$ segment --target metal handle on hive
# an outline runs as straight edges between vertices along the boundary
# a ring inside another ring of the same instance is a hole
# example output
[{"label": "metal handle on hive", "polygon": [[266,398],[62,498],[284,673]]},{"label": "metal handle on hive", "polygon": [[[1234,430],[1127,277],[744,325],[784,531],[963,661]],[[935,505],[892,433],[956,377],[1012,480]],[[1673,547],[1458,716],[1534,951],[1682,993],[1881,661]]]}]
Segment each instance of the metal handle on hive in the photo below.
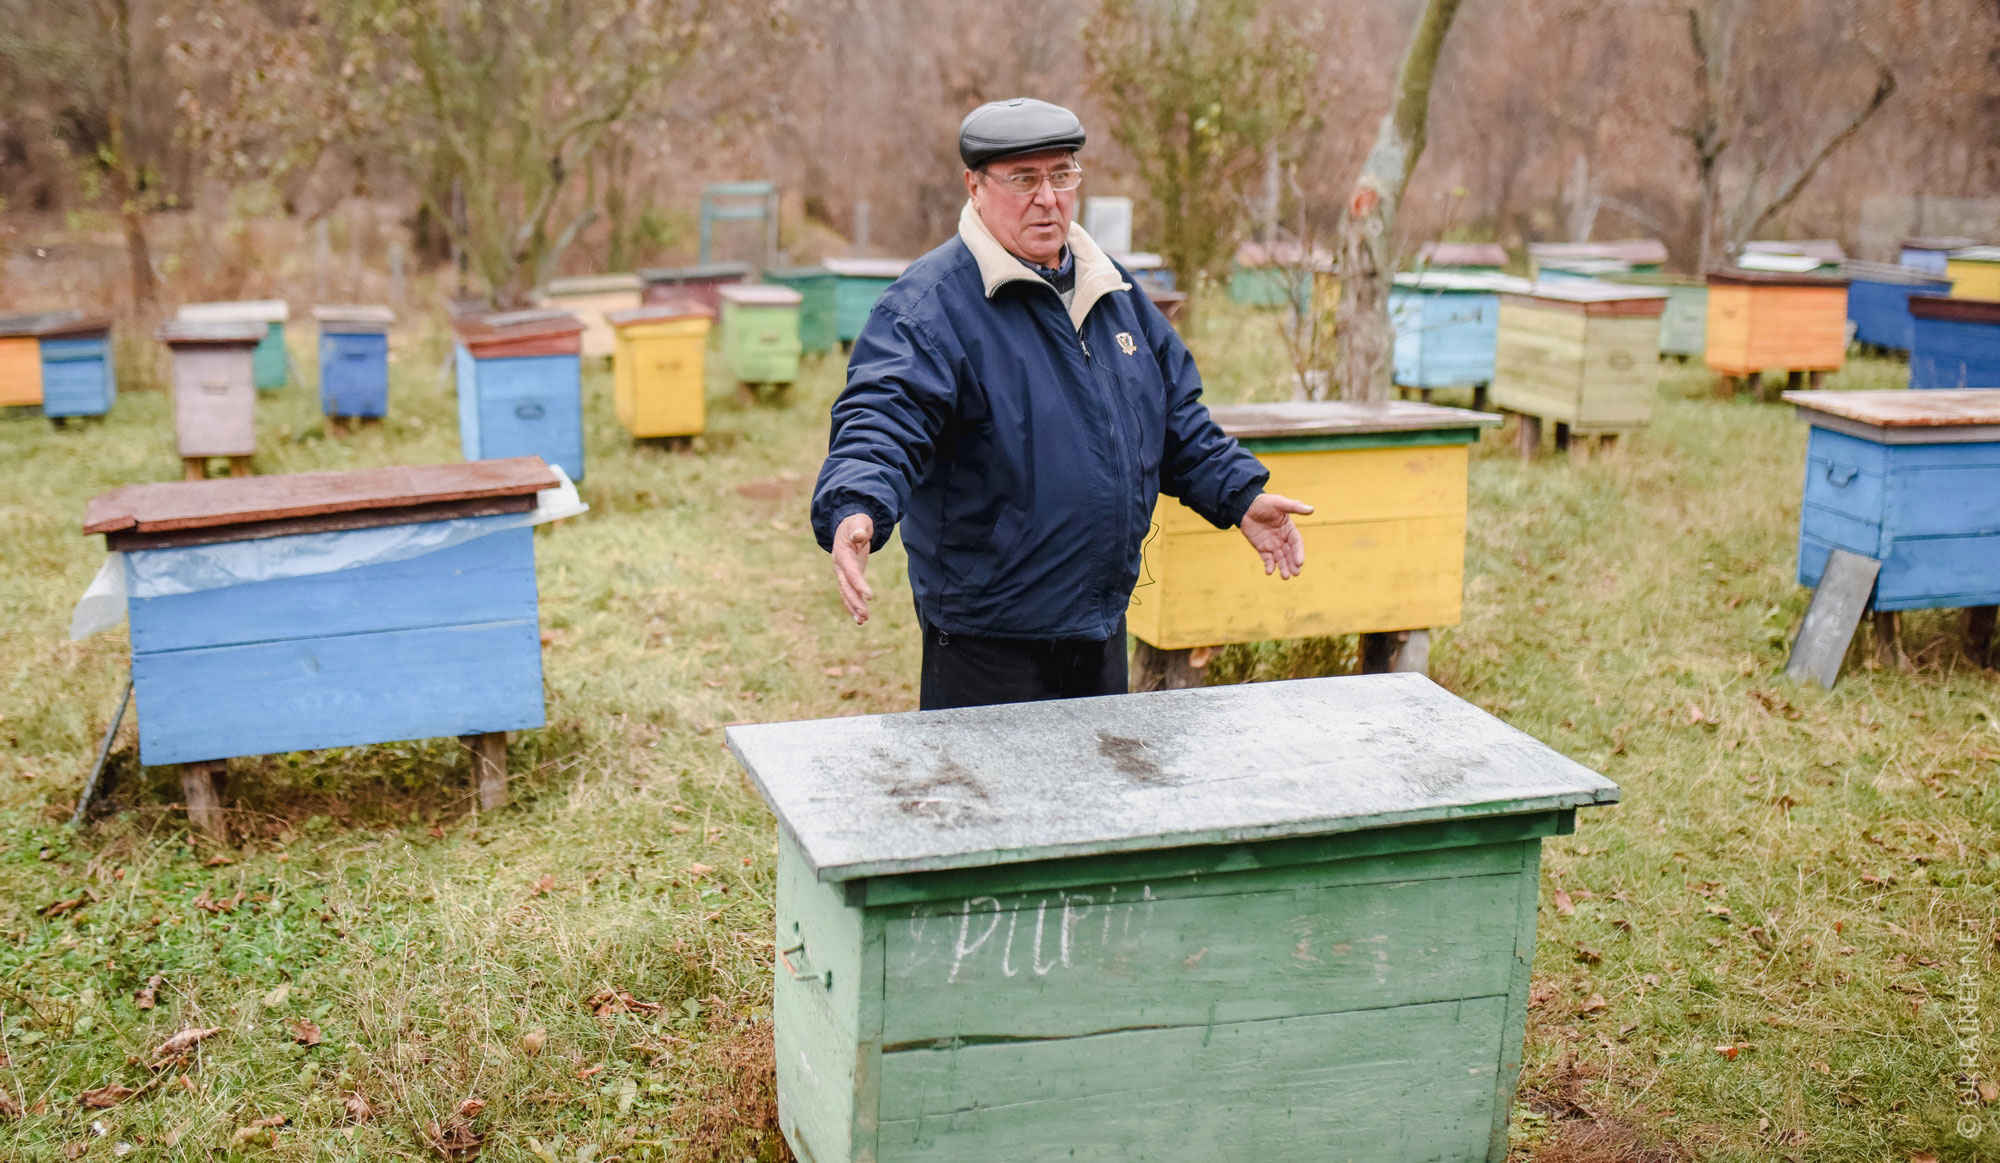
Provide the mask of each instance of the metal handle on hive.
[{"label": "metal handle on hive", "polygon": [[[779,959],[785,970],[796,981],[820,982],[827,990],[832,988],[832,970],[818,971],[811,970],[804,952],[806,944],[802,941],[795,945],[779,950]],[[791,958],[792,954],[798,954],[800,966],[807,966],[803,969],[793,964]]]},{"label": "metal handle on hive", "polygon": [[545,414],[545,407],[540,403],[531,401],[517,404],[514,409],[515,415],[522,420],[536,420],[542,418]]}]

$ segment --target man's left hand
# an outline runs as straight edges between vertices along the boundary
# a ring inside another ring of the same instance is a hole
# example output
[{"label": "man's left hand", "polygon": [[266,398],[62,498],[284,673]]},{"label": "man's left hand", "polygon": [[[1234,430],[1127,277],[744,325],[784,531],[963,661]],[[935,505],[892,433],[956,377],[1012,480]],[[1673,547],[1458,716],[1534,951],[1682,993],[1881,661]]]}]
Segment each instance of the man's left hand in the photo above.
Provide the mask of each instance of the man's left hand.
[{"label": "man's left hand", "polygon": [[1267,575],[1275,571],[1284,579],[1289,579],[1301,572],[1305,558],[1303,538],[1291,518],[1293,514],[1308,515],[1314,511],[1314,506],[1269,492],[1257,495],[1238,524],[1241,532],[1260,557]]}]

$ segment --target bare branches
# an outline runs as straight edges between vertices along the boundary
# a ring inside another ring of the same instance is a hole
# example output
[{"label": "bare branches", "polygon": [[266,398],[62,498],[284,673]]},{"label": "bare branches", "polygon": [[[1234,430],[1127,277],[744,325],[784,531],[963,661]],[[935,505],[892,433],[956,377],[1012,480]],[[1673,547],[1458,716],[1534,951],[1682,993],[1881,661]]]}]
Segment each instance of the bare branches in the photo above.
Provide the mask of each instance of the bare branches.
[{"label": "bare branches", "polygon": [[1829,156],[1858,132],[1864,123],[1884,105],[1897,89],[1895,75],[1874,51],[1869,49],[1879,65],[1875,88],[1867,102],[1840,128],[1829,136],[1757,215],[1733,234],[1732,244],[1740,244],[1791,204]]}]

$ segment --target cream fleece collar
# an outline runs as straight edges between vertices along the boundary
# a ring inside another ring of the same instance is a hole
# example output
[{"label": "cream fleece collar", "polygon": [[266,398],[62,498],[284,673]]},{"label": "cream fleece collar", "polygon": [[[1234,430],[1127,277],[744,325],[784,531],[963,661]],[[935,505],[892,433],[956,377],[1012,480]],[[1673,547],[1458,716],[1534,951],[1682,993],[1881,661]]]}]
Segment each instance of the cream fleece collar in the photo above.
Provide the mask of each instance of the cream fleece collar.
[{"label": "cream fleece collar", "polygon": [[[1080,332],[1084,322],[1097,300],[1112,292],[1131,289],[1110,260],[1079,224],[1071,222],[1067,242],[1075,263],[1074,291],[1068,310],[1073,327]],[[978,262],[986,296],[990,300],[1000,287],[1015,281],[1046,282],[995,240],[969,199],[962,209],[958,230],[959,236]]]}]

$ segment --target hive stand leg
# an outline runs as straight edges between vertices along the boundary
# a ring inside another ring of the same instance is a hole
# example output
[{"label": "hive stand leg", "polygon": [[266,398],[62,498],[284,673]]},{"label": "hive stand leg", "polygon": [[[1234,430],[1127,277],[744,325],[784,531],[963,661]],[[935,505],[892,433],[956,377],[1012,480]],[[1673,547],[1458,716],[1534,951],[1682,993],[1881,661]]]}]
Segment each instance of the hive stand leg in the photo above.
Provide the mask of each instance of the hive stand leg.
[{"label": "hive stand leg", "polygon": [[1473,410],[1485,410],[1487,403],[1489,384],[1485,382],[1474,384],[1471,405]]},{"label": "hive stand leg", "polygon": [[1901,655],[1899,637],[1900,618],[1897,612],[1876,610],[1873,615],[1874,639],[1876,662],[1883,668],[1897,666]]},{"label": "hive stand leg", "polygon": [[1366,674],[1395,673],[1427,673],[1430,634],[1427,629],[1360,634],[1361,673]]},{"label": "hive stand leg", "polygon": [[1557,452],[1566,452],[1570,449],[1571,441],[1571,427],[1568,423],[1557,421],[1554,425],[1553,443]]},{"label": "hive stand leg", "polygon": [[1750,372],[1743,377],[1744,391],[1751,396],[1758,399],[1763,399],[1762,372]]},{"label": "hive stand leg", "polygon": [[477,791],[479,805],[482,810],[495,810],[508,804],[508,780],[506,764],[506,731],[470,734],[459,737],[471,753],[474,781]]},{"label": "hive stand leg", "polygon": [[1597,450],[1601,453],[1609,453],[1613,450],[1619,437],[1619,433],[1605,433],[1599,435],[1597,439]]},{"label": "hive stand leg", "polygon": [[1540,451],[1542,422],[1540,417],[1520,414],[1516,436],[1517,450],[1522,459],[1532,459]]},{"label": "hive stand leg", "polygon": [[1986,605],[1967,607],[1965,621],[1965,648],[1968,658],[1980,667],[1991,667],[1995,661],[1993,648],[1996,625],[1996,621],[2000,621],[2000,606]]},{"label": "hive stand leg", "polygon": [[1195,665],[1195,649],[1160,649],[1136,638],[1128,685],[1132,692],[1186,689],[1203,685],[1203,669]]},{"label": "hive stand leg", "polygon": [[221,760],[187,762],[180,766],[183,798],[191,825],[209,839],[219,841],[227,840],[227,830],[220,798],[220,781],[227,764]]},{"label": "hive stand leg", "polygon": [[1799,390],[1805,386],[1805,372],[1796,370],[1786,372],[1785,390]]},{"label": "hive stand leg", "polygon": [[68,425],[68,417],[64,416],[52,416],[48,418],[53,428],[60,430],[65,429]]},{"label": "hive stand leg", "polygon": [[181,458],[183,462],[183,480],[201,480],[206,479],[207,473],[206,457],[191,457],[185,456]]},{"label": "hive stand leg", "polygon": [[252,456],[230,456],[230,477],[235,478],[245,478],[254,475],[254,470],[252,466]]},{"label": "hive stand leg", "polygon": [[1821,388],[1825,378],[1828,373],[1823,370],[1808,372],[1807,381],[1807,386],[1811,389],[1817,390]]}]

